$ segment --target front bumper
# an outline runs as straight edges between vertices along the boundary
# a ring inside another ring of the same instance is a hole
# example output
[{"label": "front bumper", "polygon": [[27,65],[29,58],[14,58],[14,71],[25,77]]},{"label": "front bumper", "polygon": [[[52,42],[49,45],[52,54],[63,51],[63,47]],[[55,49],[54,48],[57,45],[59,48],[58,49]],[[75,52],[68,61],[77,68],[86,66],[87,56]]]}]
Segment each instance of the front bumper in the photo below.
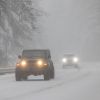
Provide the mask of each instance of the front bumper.
[{"label": "front bumper", "polygon": [[67,67],[68,68],[74,67],[78,67],[78,63],[67,63],[62,65],[64,69],[65,68]]},{"label": "front bumper", "polygon": [[23,74],[30,75],[40,75],[44,73],[48,68],[48,66],[44,66],[41,68],[40,68],[37,66],[27,66],[23,68],[21,65],[20,67],[15,67],[17,68],[15,69]]}]

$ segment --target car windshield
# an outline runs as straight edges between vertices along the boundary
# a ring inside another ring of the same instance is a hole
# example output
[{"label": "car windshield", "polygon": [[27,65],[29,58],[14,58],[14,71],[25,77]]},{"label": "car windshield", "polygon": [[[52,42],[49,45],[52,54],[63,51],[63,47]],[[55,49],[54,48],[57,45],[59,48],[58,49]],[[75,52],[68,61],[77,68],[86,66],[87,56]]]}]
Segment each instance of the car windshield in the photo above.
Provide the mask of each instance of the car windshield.
[{"label": "car windshield", "polygon": [[64,57],[69,58],[73,58],[75,56],[72,54],[65,54]]},{"label": "car windshield", "polygon": [[41,50],[26,50],[22,52],[22,58],[32,58],[43,57],[47,57],[47,55],[45,51]]}]

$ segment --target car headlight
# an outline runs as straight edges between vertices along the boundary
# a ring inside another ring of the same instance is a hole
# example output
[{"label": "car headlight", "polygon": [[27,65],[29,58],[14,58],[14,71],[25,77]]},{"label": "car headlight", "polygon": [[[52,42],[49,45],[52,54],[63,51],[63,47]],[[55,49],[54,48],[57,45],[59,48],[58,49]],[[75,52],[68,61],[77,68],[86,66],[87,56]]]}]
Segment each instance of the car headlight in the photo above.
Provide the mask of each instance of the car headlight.
[{"label": "car headlight", "polygon": [[67,61],[66,57],[65,59],[64,57],[62,60],[63,63],[66,63]]},{"label": "car headlight", "polygon": [[48,63],[42,60],[38,60],[37,62],[37,66],[41,68],[44,67],[48,65]]},{"label": "car headlight", "polygon": [[27,64],[28,63],[24,60],[21,61],[21,66],[25,67]]},{"label": "car headlight", "polygon": [[42,60],[38,60],[37,63],[37,65],[42,66],[43,65],[43,61]]},{"label": "car headlight", "polygon": [[73,62],[77,63],[79,60],[77,57],[74,57],[73,60]]}]

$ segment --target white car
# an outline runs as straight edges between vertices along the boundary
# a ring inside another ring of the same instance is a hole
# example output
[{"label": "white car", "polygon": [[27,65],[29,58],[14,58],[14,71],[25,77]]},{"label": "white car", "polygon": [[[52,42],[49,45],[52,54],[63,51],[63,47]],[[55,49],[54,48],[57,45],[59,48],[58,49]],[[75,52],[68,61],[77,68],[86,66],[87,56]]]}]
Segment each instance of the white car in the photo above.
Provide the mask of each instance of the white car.
[{"label": "white car", "polygon": [[65,54],[62,59],[62,62],[63,68],[69,68],[73,67],[78,68],[79,58],[76,56],[72,54]]}]

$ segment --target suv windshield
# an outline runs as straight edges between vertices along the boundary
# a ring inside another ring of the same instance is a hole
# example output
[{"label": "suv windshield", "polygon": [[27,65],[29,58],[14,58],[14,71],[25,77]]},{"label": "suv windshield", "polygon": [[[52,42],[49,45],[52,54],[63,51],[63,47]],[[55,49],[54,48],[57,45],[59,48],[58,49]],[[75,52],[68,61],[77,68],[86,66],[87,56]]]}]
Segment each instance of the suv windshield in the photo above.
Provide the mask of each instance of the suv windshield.
[{"label": "suv windshield", "polygon": [[24,50],[22,53],[22,57],[25,58],[32,58],[43,57],[47,58],[47,54],[46,50]]}]

